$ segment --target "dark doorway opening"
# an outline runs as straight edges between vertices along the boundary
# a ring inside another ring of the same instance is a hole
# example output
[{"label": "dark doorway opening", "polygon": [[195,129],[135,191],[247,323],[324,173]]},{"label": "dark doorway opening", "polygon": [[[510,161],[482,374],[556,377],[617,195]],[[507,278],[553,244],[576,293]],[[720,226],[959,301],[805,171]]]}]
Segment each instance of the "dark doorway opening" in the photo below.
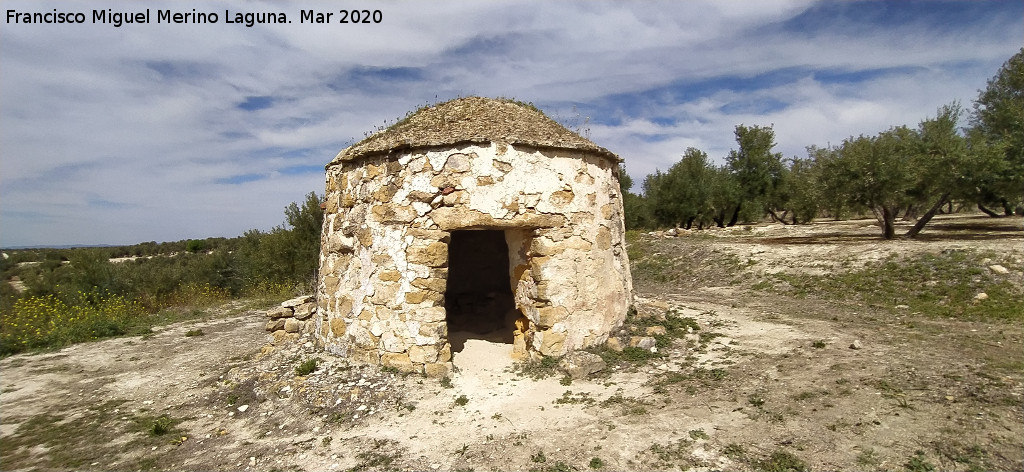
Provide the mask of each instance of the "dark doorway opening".
[{"label": "dark doorway opening", "polygon": [[448,252],[449,256],[447,286],[445,296],[446,319],[452,352],[460,352],[464,346],[465,340],[471,338],[512,344],[513,340],[514,321],[517,316],[509,275],[509,254],[504,232],[495,230],[466,230],[452,232]]}]

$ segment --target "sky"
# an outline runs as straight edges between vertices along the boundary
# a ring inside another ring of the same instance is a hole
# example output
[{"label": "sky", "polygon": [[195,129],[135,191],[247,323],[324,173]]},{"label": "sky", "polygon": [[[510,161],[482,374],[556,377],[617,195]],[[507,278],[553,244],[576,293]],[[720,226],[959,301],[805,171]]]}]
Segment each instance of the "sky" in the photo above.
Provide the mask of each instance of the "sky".
[{"label": "sky", "polygon": [[[266,231],[284,222],[284,207],[311,192],[324,193],[324,167],[338,152],[419,107],[465,96],[507,97],[534,104],[551,117],[622,157],[634,181],[677,162],[687,147],[700,148],[719,164],[735,145],[735,125],[773,126],[778,151],[787,157],[806,157],[806,146],[840,144],[846,137],[876,133],[897,125],[913,126],[955,100],[967,109],[1004,62],[1024,46],[1024,1],[820,1],[760,0],[659,2],[551,1],[359,2],[380,14],[378,23],[340,24],[339,3],[313,0],[262,2],[157,1],[145,2],[0,1],[5,20],[0,29],[0,247],[117,244],[238,236],[251,229]],[[83,24],[25,23],[23,13],[82,13]],[[159,12],[217,14],[217,22],[159,23]],[[282,13],[290,23],[245,25],[235,14]],[[141,13],[149,6],[149,22],[113,26],[110,13]],[[333,13],[329,24],[301,22],[302,10]],[[94,10],[107,12],[106,23],[94,19]]]}]

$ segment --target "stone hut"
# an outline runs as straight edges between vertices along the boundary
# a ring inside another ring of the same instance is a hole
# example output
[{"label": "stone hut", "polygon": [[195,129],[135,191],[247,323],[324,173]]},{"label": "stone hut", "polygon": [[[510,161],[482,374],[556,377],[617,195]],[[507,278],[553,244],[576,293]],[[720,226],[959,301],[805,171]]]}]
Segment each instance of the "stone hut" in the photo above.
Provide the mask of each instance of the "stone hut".
[{"label": "stone hut", "polygon": [[513,357],[555,356],[605,342],[610,332],[621,325],[632,302],[632,285],[625,247],[622,197],[618,181],[619,157],[564,128],[531,105],[508,100],[469,97],[420,109],[395,125],[341,151],[326,167],[326,196],[318,293],[317,335],[327,351],[359,361],[440,377],[450,372],[452,352],[458,352],[467,338],[477,337],[512,344]]}]

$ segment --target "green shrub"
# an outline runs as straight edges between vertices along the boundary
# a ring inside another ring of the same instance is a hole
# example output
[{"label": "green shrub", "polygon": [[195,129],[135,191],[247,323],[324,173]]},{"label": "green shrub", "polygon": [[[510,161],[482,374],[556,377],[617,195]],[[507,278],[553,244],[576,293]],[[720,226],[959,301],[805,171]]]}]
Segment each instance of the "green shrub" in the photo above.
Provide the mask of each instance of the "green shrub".
[{"label": "green shrub", "polygon": [[318,366],[320,359],[315,357],[306,360],[299,365],[295,370],[296,375],[301,376],[306,376],[310,374],[316,370]]}]

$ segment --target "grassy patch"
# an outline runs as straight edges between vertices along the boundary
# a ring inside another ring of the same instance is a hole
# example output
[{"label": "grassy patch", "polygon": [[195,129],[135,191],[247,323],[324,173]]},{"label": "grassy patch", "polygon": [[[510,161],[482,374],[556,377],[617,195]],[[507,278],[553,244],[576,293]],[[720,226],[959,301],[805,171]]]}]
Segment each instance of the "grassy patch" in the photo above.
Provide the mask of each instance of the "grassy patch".
[{"label": "grassy patch", "polygon": [[315,357],[303,361],[300,365],[295,368],[295,374],[299,376],[306,376],[317,370],[320,359]]},{"label": "grassy patch", "polygon": [[692,443],[684,438],[679,440],[665,444],[656,443],[640,453],[644,465],[644,469],[657,470],[666,470],[675,469],[686,470],[696,466],[703,465],[697,459],[692,456]]},{"label": "grassy patch", "polygon": [[626,397],[619,393],[616,394],[598,403],[601,407],[608,408],[616,407],[620,409],[621,414],[629,416],[632,415],[644,415],[648,414],[647,408],[652,402],[634,397]]},{"label": "grassy patch", "polygon": [[772,453],[769,457],[758,462],[756,465],[757,470],[765,472],[810,472],[811,469],[800,459],[787,451],[779,450]]},{"label": "grassy patch", "polygon": [[360,461],[349,470],[353,471],[386,470],[394,470],[398,467],[394,465],[399,456],[399,451],[389,451],[388,447],[394,447],[397,443],[389,440],[378,439],[374,441],[372,449],[360,452],[355,457]]},{"label": "grassy patch", "polygon": [[586,392],[574,393],[570,390],[566,390],[559,399],[554,400],[554,404],[579,404],[588,405],[592,404],[596,401]]},{"label": "grassy patch", "polygon": [[927,462],[924,451],[918,450],[909,459],[903,466],[907,470],[913,472],[933,472],[937,470],[934,464]]},{"label": "grassy patch", "polygon": [[[0,452],[5,470],[23,469],[68,470],[86,468],[97,468],[92,463],[105,464],[99,469],[107,468],[112,461],[117,461],[124,451],[142,447],[150,447],[173,443],[168,438],[181,442],[177,425],[181,420],[165,416],[140,416],[130,415],[120,409],[124,400],[110,400],[85,409],[81,414],[69,418],[58,414],[43,414],[32,417],[20,424],[13,434],[7,435],[0,443]],[[134,470],[147,468],[145,463],[120,463],[117,468]],[[148,458],[158,463],[164,452],[159,449],[147,452]],[[39,454],[39,448],[45,451]]]},{"label": "grassy patch", "polygon": [[546,356],[538,360],[531,360],[522,362],[518,362],[513,365],[510,370],[514,373],[534,379],[544,379],[558,374],[557,366],[562,357]]},{"label": "grassy patch", "polygon": [[[777,283],[777,289],[798,296],[811,296],[827,299],[848,300],[890,309],[903,304],[910,313],[922,313],[935,316],[1014,321],[1024,320],[1024,299],[1021,288],[987,269],[992,262],[984,262],[986,258],[994,259],[994,254],[967,250],[946,250],[935,254],[895,255],[883,260],[866,264],[863,268],[825,275],[775,274],[770,276]],[[980,293],[986,293],[987,299],[978,301],[974,298]]]}]

